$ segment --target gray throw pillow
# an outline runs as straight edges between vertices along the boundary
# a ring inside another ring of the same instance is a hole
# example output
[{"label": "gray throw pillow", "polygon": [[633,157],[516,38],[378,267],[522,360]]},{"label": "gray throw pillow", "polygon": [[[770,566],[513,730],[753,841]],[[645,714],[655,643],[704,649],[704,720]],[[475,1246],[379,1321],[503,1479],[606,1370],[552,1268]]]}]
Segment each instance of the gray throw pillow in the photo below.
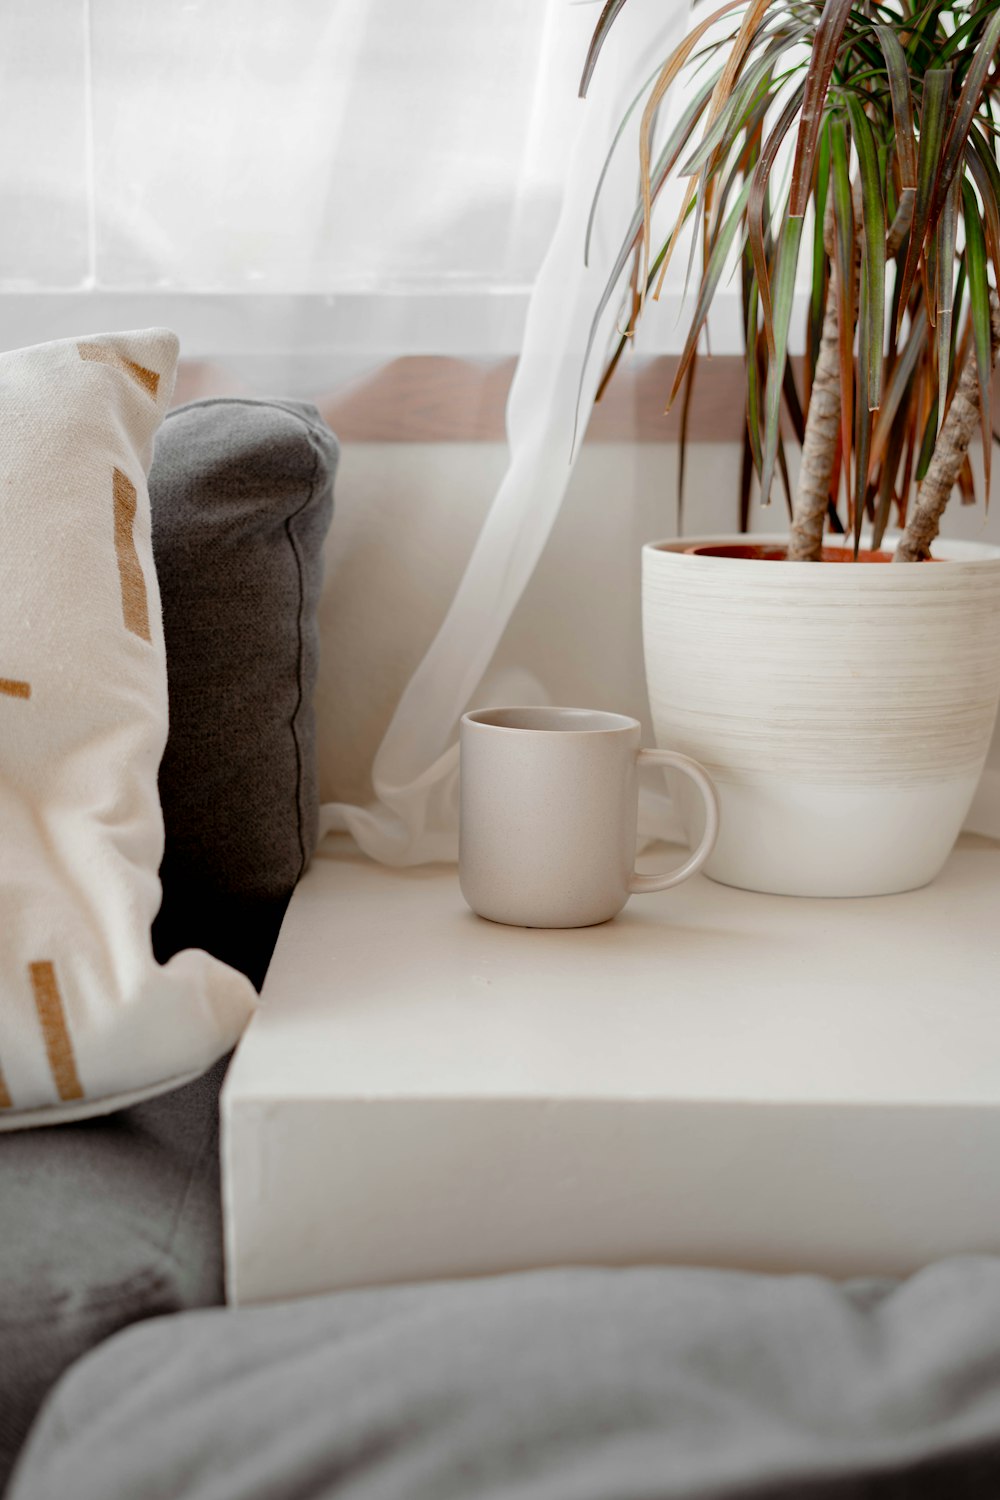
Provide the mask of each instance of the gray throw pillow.
[{"label": "gray throw pillow", "polygon": [[162,907],[154,928],[154,949],[161,962],[183,947],[202,947],[248,974],[259,989],[288,898],[310,859],[316,840],[318,805],[313,699],[319,648],[316,614],[322,578],[322,548],[332,512],[332,489],[339,451],[337,440],[311,405],[274,400],[220,399],[196,402],[168,414],[158,437],[150,480],[154,554],[162,599],[171,725],[159,781],[165,828]]},{"label": "gray throw pillow", "polygon": [[1000,1258],[966,1257],[937,1262],[904,1282],[860,1280],[840,1285],[814,1276],[770,1276],[686,1268],[562,1269],[419,1286],[384,1287],[256,1308],[186,1314],[128,1330],[69,1373],[34,1430],[10,1500],[149,1500],[155,1496],[202,1500],[601,1500],[988,1500],[1000,1494]]}]

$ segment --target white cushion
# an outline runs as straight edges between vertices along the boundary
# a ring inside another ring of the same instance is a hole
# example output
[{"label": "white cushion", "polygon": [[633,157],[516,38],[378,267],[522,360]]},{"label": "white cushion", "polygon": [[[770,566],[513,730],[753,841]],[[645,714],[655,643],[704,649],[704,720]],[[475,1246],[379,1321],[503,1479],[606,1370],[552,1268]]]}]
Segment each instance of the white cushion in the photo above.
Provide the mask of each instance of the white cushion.
[{"label": "white cushion", "polygon": [[150,930],[160,899],[158,869],[164,844],[156,777],[167,734],[166,659],[152,549],[147,477],[153,437],[171,399],[178,340],[165,330],[57,342],[0,355],[0,1130],[107,1112],[197,1075],[234,1044],[255,1004],[249,981],[201,951],[186,951],[161,968],[152,957]]}]

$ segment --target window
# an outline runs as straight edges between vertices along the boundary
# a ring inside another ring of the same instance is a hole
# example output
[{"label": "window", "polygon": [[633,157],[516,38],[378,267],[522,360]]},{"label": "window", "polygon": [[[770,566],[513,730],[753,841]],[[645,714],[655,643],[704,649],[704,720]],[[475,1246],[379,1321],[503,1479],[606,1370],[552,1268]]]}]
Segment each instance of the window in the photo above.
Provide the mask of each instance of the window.
[{"label": "window", "polygon": [[575,97],[579,69],[596,11],[568,0],[508,0],[489,6],[462,0],[287,0],[183,0],[168,6],[157,0],[7,0],[0,15],[0,189],[5,207],[5,232],[0,243],[0,295],[9,341],[12,321],[27,321],[26,336],[48,336],[47,311],[55,298],[64,324],[67,296],[116,303],[108,322],[164,320],[180,328],[188,353],[294,344],[371,352],[511,352],[518,347],[527,296],[557,214],[566,161],[583,105]]}]

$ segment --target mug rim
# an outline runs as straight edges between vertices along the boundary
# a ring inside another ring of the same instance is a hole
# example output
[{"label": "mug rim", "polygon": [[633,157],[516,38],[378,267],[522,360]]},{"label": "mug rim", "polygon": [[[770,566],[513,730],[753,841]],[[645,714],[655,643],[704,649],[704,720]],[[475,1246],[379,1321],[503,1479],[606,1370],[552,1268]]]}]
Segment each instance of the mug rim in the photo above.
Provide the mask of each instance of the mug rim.
[{"label": "mug rim", "polygon": [[[539,734],[557,736],[589,736],[627,733],[642,727],[638,720],[630,716],[606,710],[556,705],[494,705],[466,712],[461,719],[462,726],[492,730],[506,734]],[[528,717],[548,715],[585,716],[590,719],[610,721],[602,724],[590,724],[575,728],[568,723],[558,726],[534,726],[527,724],[505,724],[490,721],[490,715],[523,715]]]}]

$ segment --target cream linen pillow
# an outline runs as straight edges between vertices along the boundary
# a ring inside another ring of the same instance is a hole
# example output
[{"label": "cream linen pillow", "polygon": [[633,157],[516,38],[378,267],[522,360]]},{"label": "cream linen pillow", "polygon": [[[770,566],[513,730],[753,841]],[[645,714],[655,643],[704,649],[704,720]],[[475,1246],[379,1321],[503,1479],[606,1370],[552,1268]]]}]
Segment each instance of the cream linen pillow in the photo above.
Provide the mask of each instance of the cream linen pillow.
[{"label": "cream linen pillow", "polygon": [[156,775],[167,737],[167,678],[159,598],[153,562],[147,477],[154,434],[171,399],[178,345],[173,333],[155,330],[57,342],[0,355],[0,1130],[60,1122],[111,1111],[194,1078],[235,1043],[255,1003],[249,981],[201,951],[185,951],[160,968],[153,960],[150,931],[159,903],[163,830]]}]

